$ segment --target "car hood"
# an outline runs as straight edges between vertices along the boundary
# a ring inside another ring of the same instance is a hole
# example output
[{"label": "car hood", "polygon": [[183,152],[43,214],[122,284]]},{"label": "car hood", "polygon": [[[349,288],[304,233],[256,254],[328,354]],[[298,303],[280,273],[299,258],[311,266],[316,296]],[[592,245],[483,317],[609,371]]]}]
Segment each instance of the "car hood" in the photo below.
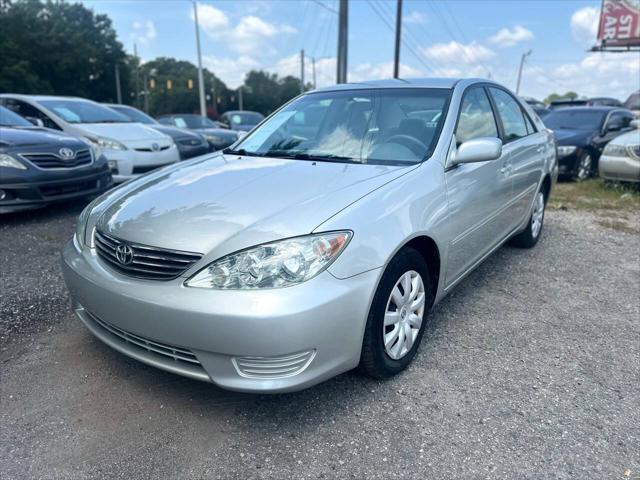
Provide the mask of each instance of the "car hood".
[{"label": "car hood", "polygon": [[559,145],[570,145],[583,146],[589,143],[591,135],[595,132],[590,131],[569,129],[557,129],[553,131],[556,139]]},{"label": "car hood", "polygon": [[138,123],[86,123],[73,125],[83,130],[88,133],[86,134],[110,138],[126,144],[126,142],[145,141],[143,140],[151,141],[166,140],[167,136],[151,127]]},{"label": "car hood", "polygon": [[188,138],[192,138],[201,139],[202,137],[197,133],[175,127],[166,126],[162,125],[157,125],[153,124],[155,125],[150,125],[151,128],[174,139],[174,140]]},{"label": "car hood", "polygon": [[411,170],[407,167],[346,164],[254,157],[240,157],[223,154],[183,163],[179,168],[174,167],[137,181],[103,208],[96,226],[101,230],[124,240],[159,247],[207,254],[213,252],[218,256],[261,243],[309,233],[330,217],[373,190]]},{"label": "car hood", "polygon": [[197,132],[204,135],[213,135],[218,136],[224,138],[236,139],[238,136],[237,132],[225,129],[211,128],[204,128],[200,129],[196,129]]},{"label": "car hood", "polygon": [[631,145],[636,145],[640,144],[640,129],[635,130],[631,131],[614,138],[610,143],[616,145],[624,145],[622,146]]},{"label": "car hood", "polygon": [[82,147],[87,148],[87,144],[77,138],[67,135],[58,133],[52,130],[36,127],[12,128],[0,127],[0,147],[18,147],[51,144],[54,148],[64,146],[77,148]]}]

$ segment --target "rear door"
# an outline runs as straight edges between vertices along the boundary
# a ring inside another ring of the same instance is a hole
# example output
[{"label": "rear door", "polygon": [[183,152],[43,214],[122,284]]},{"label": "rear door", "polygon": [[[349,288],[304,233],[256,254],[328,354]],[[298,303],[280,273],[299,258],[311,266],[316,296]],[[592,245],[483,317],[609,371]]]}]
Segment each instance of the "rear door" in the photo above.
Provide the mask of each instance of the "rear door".
[{"label": "rear door", "polygon": [[503,140],[503,152],[510,155],[508,172],[513,184],[513,196],[507,206],[509,217],[508,230],[516,229],[528,215],[541,177],[547,152],[547,145],[546,136],[542,133],[537,131],[526,112],[515,98],[505,90],[495,87],[488,87],[498,114],[498,120],[501,127]]},{"label": "rear door", "polygon": [[[504,209],[512,197],[512,187],[508,172],[509,155],[504,153],[501,158],[491,161],[456,165],[445,172],[445,177],[450,217],[448,224],[450,241],[449,245],[446,276],[446,288],[450,287],[501,241],[506,234],[509,222]],[[463,96],[455,133],[457,145],[475,138],[486,137],[499,137],[499,129],[488,94],[483,86],[473,86],[466,90]]]}]

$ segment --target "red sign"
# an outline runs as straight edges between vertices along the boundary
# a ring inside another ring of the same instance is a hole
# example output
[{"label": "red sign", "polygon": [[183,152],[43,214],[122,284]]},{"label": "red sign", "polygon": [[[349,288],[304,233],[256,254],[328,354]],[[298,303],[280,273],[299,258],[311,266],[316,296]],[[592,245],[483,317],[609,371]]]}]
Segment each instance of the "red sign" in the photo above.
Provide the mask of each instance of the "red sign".
[{"label": "red sign", "polygon": [[603,47],[610,46],[621,47],[640,46],[640,0],[604,0],[602,6],[598,35],[598,39],[602,42]]}]

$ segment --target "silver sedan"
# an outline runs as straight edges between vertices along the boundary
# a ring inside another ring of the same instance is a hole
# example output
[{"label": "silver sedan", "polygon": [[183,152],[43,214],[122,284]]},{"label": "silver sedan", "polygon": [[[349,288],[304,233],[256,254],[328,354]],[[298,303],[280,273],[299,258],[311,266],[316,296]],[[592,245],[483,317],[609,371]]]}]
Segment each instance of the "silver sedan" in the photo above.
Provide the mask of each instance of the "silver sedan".
[{"label": "silver sedan", "polygon": [[501,85],[483,80],[436,79],[432,80],[397,80],[342,85],[306,93],[288,103],[228,150],[162,169],[126,184],[95,200],[81,213],[74,238],[64,247],[62,266],[77,316],[96,337],[120,352],[156,367],[233,390],[256,392],[282,392],[302,389],[356,367],[377,379],[400,373],[412,361],[421,342],[431,308],[491,253],[508,241],[521,247],[533,247],[541,237],[546,202],[558,175],[554,139],[531,109]]}]

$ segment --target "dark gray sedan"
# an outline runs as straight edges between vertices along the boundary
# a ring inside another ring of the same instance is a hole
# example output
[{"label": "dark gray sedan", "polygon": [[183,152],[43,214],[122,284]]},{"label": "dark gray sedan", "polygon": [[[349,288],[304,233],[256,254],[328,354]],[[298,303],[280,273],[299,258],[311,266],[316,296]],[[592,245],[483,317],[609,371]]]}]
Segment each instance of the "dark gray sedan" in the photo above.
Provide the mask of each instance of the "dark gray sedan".
[{"label": "dark gray sedan", "polygon": [[231,145],[237,141],[239,137],[238,132],[232,130],[221,128],[218,123],[196,114],[175,114],[171,115],[163,115],[157,119],[163,125],[173,126],[182,129],[187,129],[195,131],[203,136],[209,143],[212,150],[221,150]]}]

